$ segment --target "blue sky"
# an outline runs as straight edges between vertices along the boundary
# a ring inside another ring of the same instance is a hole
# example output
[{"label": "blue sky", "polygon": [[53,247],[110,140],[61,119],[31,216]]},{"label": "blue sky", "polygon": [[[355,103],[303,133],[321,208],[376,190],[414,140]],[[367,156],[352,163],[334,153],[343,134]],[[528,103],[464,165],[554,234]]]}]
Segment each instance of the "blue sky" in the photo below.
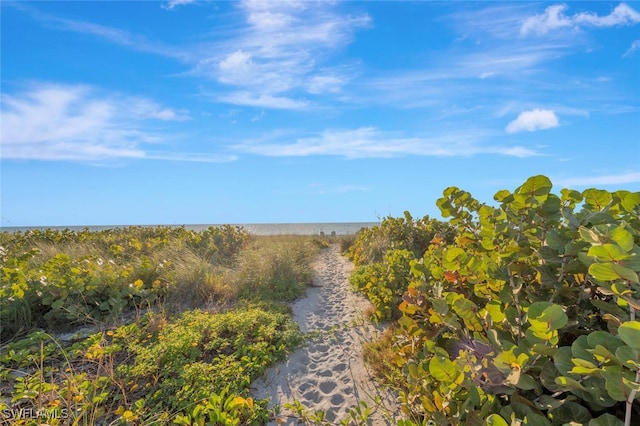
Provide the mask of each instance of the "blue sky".
[{"label": "blue sky", "polygon": [[256,1],[232,2],[173,0],[168,1],[2,2],[1,102],[1,226],[19,226],[373,221],[408,210],[415,216],[440,217],[434,202],[451,184],[471,192],[479,201],[490,202],[498,189],[512,190],[530,176],[544,173],[552,179],[556,192],[565,187],[640,190],[640,3],[598,2],[360,2]]}]

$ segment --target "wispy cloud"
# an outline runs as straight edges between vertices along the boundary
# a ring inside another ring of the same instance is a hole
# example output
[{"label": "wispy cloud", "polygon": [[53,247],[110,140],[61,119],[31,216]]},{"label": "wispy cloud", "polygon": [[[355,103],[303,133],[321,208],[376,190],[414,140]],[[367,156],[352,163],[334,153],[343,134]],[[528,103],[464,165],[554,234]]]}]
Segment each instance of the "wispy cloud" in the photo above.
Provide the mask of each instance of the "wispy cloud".
[{"label": "wispy cloud", "polygon": [[237,151],[265,156],[280,157],[324,155],[322,156],[338,156],[352,159],[359,158],[381,158],[398,157],[410,155],[429,156],[468,156],[482,154],[494,154],[519,157],[527,157],[540,155],[537,151],[524,147],[487,145],[483,143],[481,131],[476,130],[465,133],[459,132],[449,132],[445,135],[429,137],[404,136],[381,131],[373,127],[364,127],[351,130],[327,130],[316,136],[300,137],[291,142],[248,141],[231,147]]},{"label": "wispy cloud", "polygon": [[244,1],[238,6],[246,21],[243,29],[216,48],[214,54],[202,57],[193,71],[212,78],[225,86],[238,90],[220,97],[220,101],[241,105],[278,108],[298,109],[307,106],[308,102],[298,98],[306,93],[316,95],[339,92],[351,76],[338,66],[329,68],[321,66],[326,57],[349,43],[355,30],[369,25],[371,19],[366,15],[346,16],[333,12],[334,3],[314,3],[302,1],[274,2],[254,1]]},{"label": "wispy cloud", "polygon": [[533,110],[521,112],[518,117],[507,125],[505,129],[507,133],[516,133],[524,131],[528,131],[530,132],[552,128],[559,126],[559,119],[553,110],[533,109]]},{"label": "wispy cloud", "polygon": [[162,8],[169,10],[171,10],[179,6],[196,3],[198,1],[196,0],[167,0],[167,2],[163,4],[162,3]]},{"label": "wispy cloud", "polygon": [[95,161],[130,158],[139,159],[170,159],[182,161],[229,161],[228,157],[162,152],[148,152],[143,148],[146,144],[156,146],[164,141],[165,137],[152,130],[151,122],[165,121],[177,121],[189,119],[188,111],[176,111],[144,98],[105,93],[94,87],[83,85],[42,84],[37,84],[18,94],[2,94],[1,158],[9,159]]},{"label": "wispy cloud", "polygon": [[602,186],[609,185],[619,185],[636,184],[640,183],[640,172],[626,172],[626,173],[595,176],[588,176],[559,179],[553,180],[560,185],[567,187],[582,187],[602,185]]},{"label": "wispy cloud", "polygon": [[640,13],[624,3],[620,3],[610,14],[602,16],[589,12],[583,12],[572,15],[565,14],[569,7],[565,4],[558,4],[547,7],[543,13],[525,19],[520,29],[521,35],[539,34],[545,34],[556,29],[565,28],[578,29],[582,27],[606,27],[630,25],[640,23]]},{"label": "wispy cloud", "polygon": [[184,61],[188,60],[189,54],[185,49],[175,47],[155,41],[149,40],[139,35],[133,34],[122,29],[98,24],[81,20],[77,20],[58,17],[41,11],[29,5],[22,2],[10,2],[6,4],[21,10],[27,13],[34,19],[41,22],[45,26],[58,30],[72,32],[97,37],[106,41],[138,51],[151,53]]},{"label": "wispy cloud", "polygon": [[640,50],[640,40],[634,40],[630,47],[629,48],[623,55],[624,58],[629,57],[633,55],[636,51]]},{"label": "wispy cloud", "polygon": [[278,109],[300,109],[304,108],[309,104],[306,101],[293,99],[283,96],[276,96],[269,94],[254,93],[249,91],[238,91],[228,94],[215,97],[219,101],[236,105],[240,105],[265,108]]}]

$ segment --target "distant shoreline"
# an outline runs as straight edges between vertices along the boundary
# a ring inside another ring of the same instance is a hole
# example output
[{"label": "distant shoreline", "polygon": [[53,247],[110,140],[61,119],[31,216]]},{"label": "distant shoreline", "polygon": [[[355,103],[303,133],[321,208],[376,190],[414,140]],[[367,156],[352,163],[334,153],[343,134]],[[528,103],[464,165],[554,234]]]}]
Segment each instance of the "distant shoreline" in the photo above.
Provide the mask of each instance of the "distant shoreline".
[{"label": "distant shoreline", "polygon": [[0,227],[0,232],[16,233],[32,230],[47,230],[45,229],[80,231],[87,229],[91,231],[103,231],[113,229],[122,229],[132,227],[167,227],[176,228],[183,227],[190,230],[199,231],[204,230],[212,226],[216,227],[228,225],[236,227],[241,227],[250,233],[256,235],[353,235],[362,228],[368,228],[379,224],[379,222],[327,222],[325,223],[267,223],[245,224],[195,224],[169,225],[165,224],[149,225],[107,225],[85,226],[14,226]]}]

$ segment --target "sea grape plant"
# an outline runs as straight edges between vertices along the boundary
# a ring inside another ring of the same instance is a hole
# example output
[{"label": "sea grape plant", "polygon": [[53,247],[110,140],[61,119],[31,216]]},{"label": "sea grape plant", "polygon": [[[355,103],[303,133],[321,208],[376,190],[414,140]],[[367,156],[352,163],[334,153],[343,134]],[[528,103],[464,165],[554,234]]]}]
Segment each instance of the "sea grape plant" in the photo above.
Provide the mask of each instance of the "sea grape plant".
[{"label": "sea grape plant", "polygon": [[635,315],[640,306],[640,192],[588,189],[581,192],[562,188],[559,196],[551,192],[552,182],[545,176],[533,176],[513,192],[502,190],[495,195],[497,207],[480,203],[467,192],[455,187],[448,188],[436,204],[457,232],[452,244],[436,236],[420,258],[412,261],[410,282],[399,308],[402,313],[395,339],[396,356],[394,362],[404,375],[401,397],[406,416],[419,424],[430,420],[442,425],[591,425],[629,425],[639,423],[638,392],[640,388],[640,324]]}]

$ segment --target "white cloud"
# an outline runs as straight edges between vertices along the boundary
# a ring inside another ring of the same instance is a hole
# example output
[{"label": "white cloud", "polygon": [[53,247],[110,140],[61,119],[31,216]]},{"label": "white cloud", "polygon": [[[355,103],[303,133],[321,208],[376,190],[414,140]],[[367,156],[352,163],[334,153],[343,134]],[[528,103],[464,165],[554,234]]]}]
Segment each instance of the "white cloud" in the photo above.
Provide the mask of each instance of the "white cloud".
[{"label": "white cloud", "polygon": [[240,91],[217,97],[218,102],[219,101],[236,105],[258,107],[276,109],[287,109],[291,110],[298,109],[302,109],[308,107],[308,102],[297,100],[282,96],[276,96],[269,94],[257,94],[245,91]]},{"label": "white cloud", "polygon": [[145,159],[174,159],[180,161],[226,161],[224,157],[177,153],[160,152],[150,153],[143,149],[144,145],[163,143],[164,137],[150,129],[150,120],[181,120],[189,118],[185,111],[177,112],[169,108],[163,107],[148,99],[104,93],[95,87],[80,85],[38,84],[21,93],[2,95],[1,158],[9,159],[96,161],[128,158]]},{"label": "white cloud", "polygon": [[640,24],[640,14],[632,8],[621,2],[609,15],[599,16],[590,12],[583,12],[570,16],[565,14],[568,8],[567,4],[560,4],[548,6],[543,13],[525,19],[521,26],[520,31],[521,35],[538,34],[545,34],[551,31],[561,28],[580,28],[581,26],[602,27],[607,27]]},{"label": "white cloud", "polygon": [[623,54],[623,57],[629,57],[635,53],[636,51],[640,50],[640,40],[635,40],[631,45],[627,51]]},{"label": "white cloud", "polygon": [[494,154],[521,157],[541,155],[533,150],[523,147],[511,147],[489,146],[482,145],[480,132],[476,130],[465,133],[450,132],[443,136],[425,137],[407,137],[381,131],[373,127],[364,127],[352,130],[327,130],[316,136],[296,138],[293,142],[280,142],[248,141],[233,147],[238,151],[265,156],[279,157],[320,155],[353,158],[382,158],[397,157],[409,155],[428,156],[468,156],[480,154]]},{"label": "white cloud", "polygon": [[524,131],[534,131],[552,128],[559,126],[559,120],[555,112],[551,110],[533,109],[533,110],[521,112],[518,117],[507,125],[505,129],[507,133],[516,133]]},{"label": "white cloud", "polygon": [[532,33],[544,34],[551,30],[559,28],[575,26],[572,20],[562,13],[569,7],[563,3],[558,5],[553,5],[546,8],[543,14],[527,18],[523,23],[520,30],[521,34],[526,35]]},{"label": "white cloud", "polygon": [[640,23],[640,13],[639,13],[624,3],[620,3],[609,15],[603,16],[599,16],[593,13],[585,12],[576,15],[574,19],[577,23],[589,25],[597,27],[605,27],[629,25]]},{"label": "white cloud", "polygon": [[178,6],[186,5],[189,4],[196,3],[197,0],[168,0],[165,5],[164,3],[162,6],[164,9],[171,10]]},{"label": "white cloud", "polygon": [[218,99],[224,102],[247,98],[252,101],[238,103],[245,105],[255,105],[267,108],[300,107],[300,102],[277,102],[273,103],[268,100],[290,99],[292,93],[305,93],[318,95],[337,92],[352,76],[341,66],[327,68],[322,66],[328,56],[349,43],[355,30],[367,26],[371,20],[367,15],[353,16],[342,16],[333,10],[334,4],[327,2],[314,3],[302,1],[277,2],[245,1],[239,4],[239,8],[245,19],[246,26],[215,48],[215,54],[203,56],[194,69],[195,73],[206,75],[225,85],[234,86],[237,92]]},{"label": "white cloud", "polygon": [[625,173],[608,175],[575,177],[562,179],[555,179],[554,182],[556,182],[560,185],[567,187],[580,187],[600,185],[624,185],[636,183],[640,183],[640,172],[629,172]]}]

